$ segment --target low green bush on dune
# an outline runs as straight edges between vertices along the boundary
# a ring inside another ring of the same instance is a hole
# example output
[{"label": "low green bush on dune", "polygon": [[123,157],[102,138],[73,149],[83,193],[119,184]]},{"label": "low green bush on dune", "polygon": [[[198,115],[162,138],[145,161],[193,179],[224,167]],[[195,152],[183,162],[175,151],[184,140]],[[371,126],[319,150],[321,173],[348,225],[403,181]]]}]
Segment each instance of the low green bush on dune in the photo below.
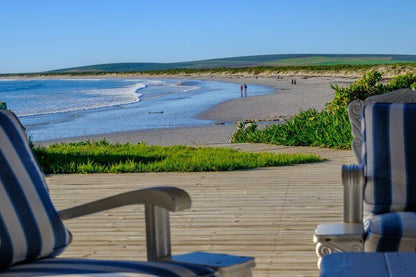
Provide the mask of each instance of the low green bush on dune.
[{"label": "low green bush on dune", "polygon": [[343,111],[339,111],[332,113],[325,111],[320,112],[313,109],[300,112],[299,114],[290,118],[286,123],[280,124],[274,124],[262,130],[258,129],[256,123],[247,128],[241,128],[232,136],[232,142],[239,142],[264,143],[293,146],[312,146],[336,148],[345,149],[349,147],[352,138],[351,133],[351,129],[347,113]]},{"label": "low green bush on dune", "polygon": [[0,110],[7,110],[7,106],[6,102],[0,101]]},{"label": "low green bush on dune", "polygon": [[341,109],[345,109],[354,100],[363,100],[368,97],[389,92],[401,88],[410,88],[411,84],[416,81],[416,76],[410,73],[393,77],[387,84],[381,84],[382,74],[375,70],[371,70],[363,75],[360,79],[349,86],[345,87],[340,87],[336,85],[332,85],[331,88],[335,90],[335,95],[332,101],[326,104],[326,109],[331,112]]},{"label": "low green bush on dune", "polygon": [[272,125],[260,131],[254,123],[248,127],[242,126],[238,126],[236,131],[231,138],[231,142],[257,142],[295,146],[316,146],[342,149],[346,149],[350,148],[352,137],[347,108],[349,103],[358,99],[362,100],[370,96],[389,92],[397,89],[413,87],[416,80],[416,76],[410,73],[394,77],[386,84],[381,83],[382,75],[378,72],[374,70],[370,70],[357,81],[346,87],[342,87],[335,85],[331,87],[335,90],[335,95],[332,101],[326,104],[325,110],[321,111],[312,110],[302,111],[299,114],[292,117],[286,122],[281,124]]}]

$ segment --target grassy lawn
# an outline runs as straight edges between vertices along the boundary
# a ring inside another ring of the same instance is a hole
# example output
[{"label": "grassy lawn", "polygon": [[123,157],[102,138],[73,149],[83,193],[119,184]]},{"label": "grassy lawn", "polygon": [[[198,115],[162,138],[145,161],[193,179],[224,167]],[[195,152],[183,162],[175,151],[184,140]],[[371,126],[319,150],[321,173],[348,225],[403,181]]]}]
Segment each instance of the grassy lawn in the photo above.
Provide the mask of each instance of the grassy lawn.
[{"label": "grassy lawn", "polygon": [[199,148],[184,146],[172,146],[168,147],[156,146],[151,146],[141,143],[135,145],[131,144],[112,144],[105,141],[99,142],[84,142],[64,144],[56,144],[45,147],[36,147],[34,151],[45,173],[50,174],[93,173],[123,173],[146,172],[184,172],[207,171],[225,171],[272,166],[281,166],[322,161],[321,157],[311,154],[283,154],[261,153],[249,153],[227,148]]}]

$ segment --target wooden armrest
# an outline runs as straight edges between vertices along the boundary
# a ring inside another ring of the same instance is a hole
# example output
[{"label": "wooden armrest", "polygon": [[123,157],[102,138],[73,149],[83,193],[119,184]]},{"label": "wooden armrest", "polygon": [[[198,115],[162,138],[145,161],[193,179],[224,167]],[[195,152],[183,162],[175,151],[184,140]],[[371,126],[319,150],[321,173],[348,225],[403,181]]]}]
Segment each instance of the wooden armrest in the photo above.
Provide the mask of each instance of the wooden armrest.
[{"label": "wooden armrest", "polygon": [[363,198],[365,179],[364,173],[364,169],[363,165],[342,165],[342,180],[344,188],[344,204],[343,221],[346,223],[362,223],[363,215]]},{"label": "wooden armrest", "polygon": [[191,199],[188,193],[181,189],[173,187],[154,187],[152,188],[142,189],[131,191],[88,203],[60,211],[59,214],[62,220],[70,219],[106,210],[123,206],[135,204],[140,204],[157,206],[173,212],[184,210],[191,207]]}]

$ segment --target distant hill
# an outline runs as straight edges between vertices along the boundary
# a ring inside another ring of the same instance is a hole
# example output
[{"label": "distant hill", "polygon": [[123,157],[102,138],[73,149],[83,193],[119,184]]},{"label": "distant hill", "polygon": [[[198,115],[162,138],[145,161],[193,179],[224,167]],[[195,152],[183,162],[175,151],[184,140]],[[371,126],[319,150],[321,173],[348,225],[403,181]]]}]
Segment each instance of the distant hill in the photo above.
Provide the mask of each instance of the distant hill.
[{"label": "distant hill", "polygon": [[382,64],[405,63],[416,62],[416,55],[388,55],[366,54],[288,54],[280,54],[276,55],[265,55],[247,56],[226,58],[185,62],[171,63],[123,63],[101,64],[62,69],[48,71],[43,73],[70,73],[89,72],[93,73],[106,72],[134,72],[153,71],[175,69],[187,69],[210,68],[268,66],[296,66],[331,65],[345,64],[350,65],[366,64],[371,65]]}]

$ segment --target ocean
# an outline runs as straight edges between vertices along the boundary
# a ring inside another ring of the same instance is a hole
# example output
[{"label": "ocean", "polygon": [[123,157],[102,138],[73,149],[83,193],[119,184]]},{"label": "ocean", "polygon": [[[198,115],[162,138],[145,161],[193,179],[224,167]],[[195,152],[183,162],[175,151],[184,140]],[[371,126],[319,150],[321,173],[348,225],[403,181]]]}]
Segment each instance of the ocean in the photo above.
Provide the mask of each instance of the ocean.
[{"label": "ocean", "polygon": [[[9,109],[15,113],[25,127],[32,141],[43,141],[127,131],[209,125],[213,121],[196,119],[197,115],[220,103],[240,97],[240,84],[235,84],[211,81],[172,79],[54,79],[42,80],[2,79],[0,83],[0,101],[5,101]],[[253,96],[270,93],[272,89],[267,87],[250,85],[248,89],[249,96]]]}]

